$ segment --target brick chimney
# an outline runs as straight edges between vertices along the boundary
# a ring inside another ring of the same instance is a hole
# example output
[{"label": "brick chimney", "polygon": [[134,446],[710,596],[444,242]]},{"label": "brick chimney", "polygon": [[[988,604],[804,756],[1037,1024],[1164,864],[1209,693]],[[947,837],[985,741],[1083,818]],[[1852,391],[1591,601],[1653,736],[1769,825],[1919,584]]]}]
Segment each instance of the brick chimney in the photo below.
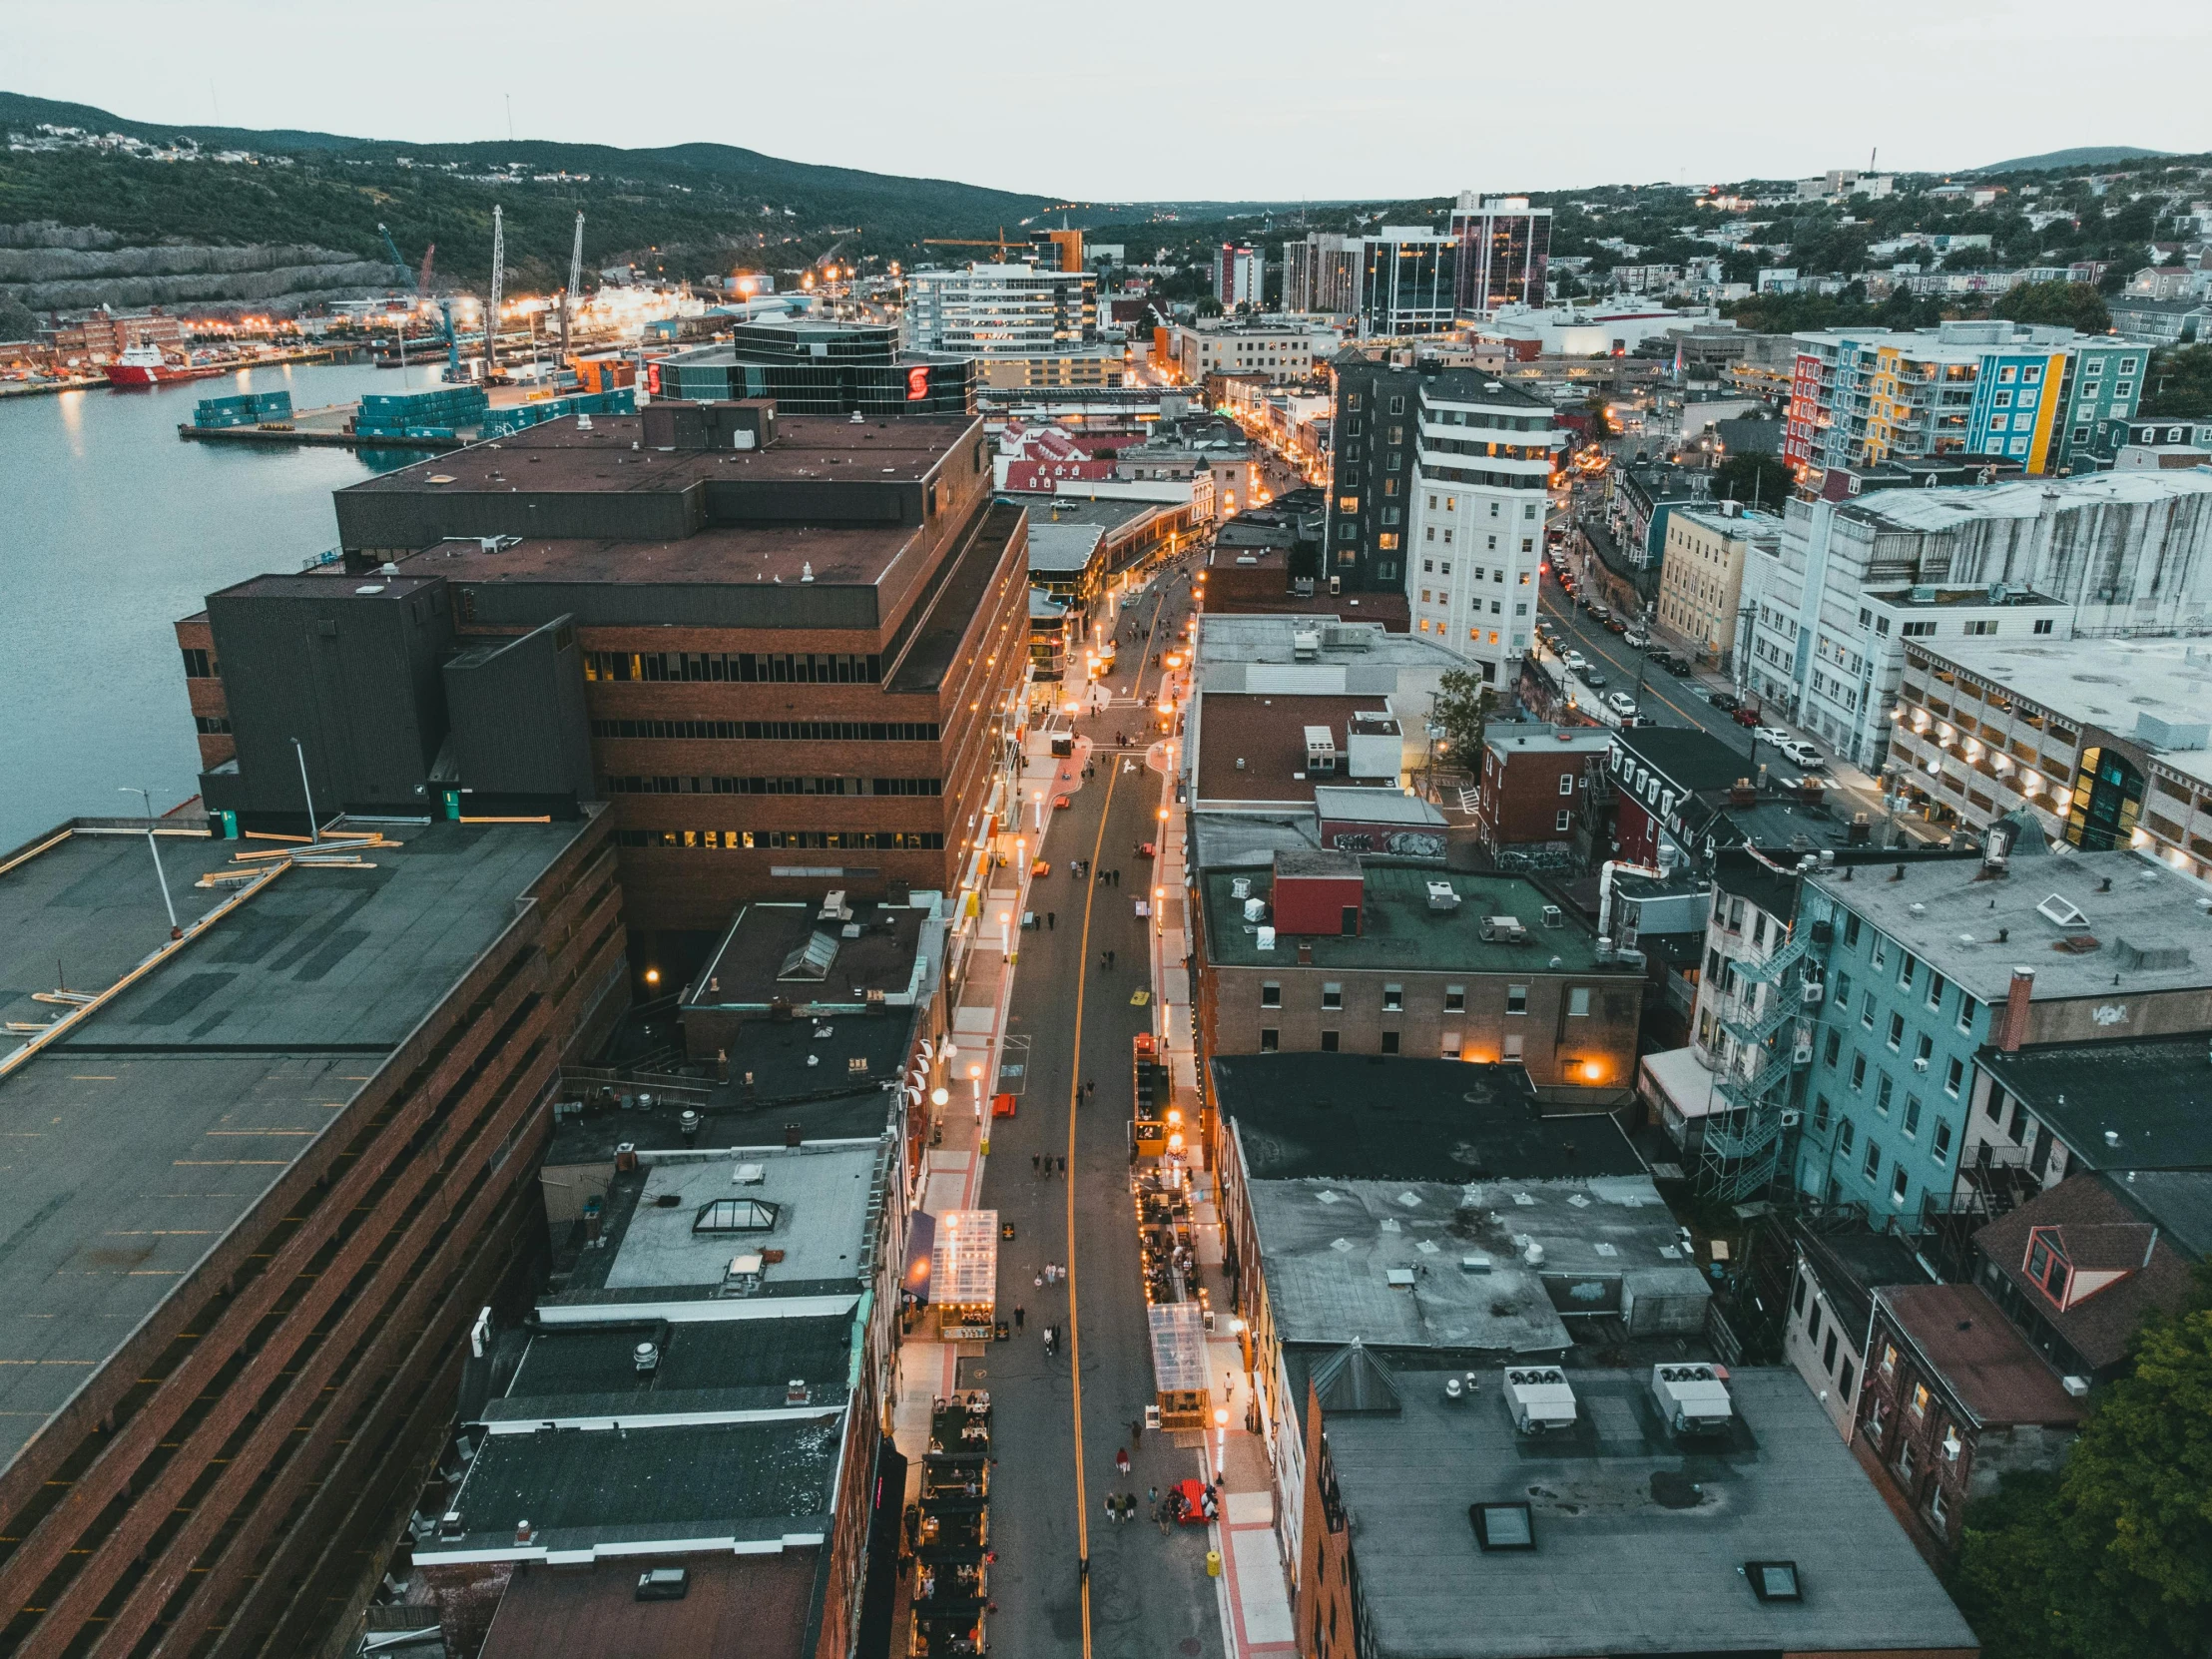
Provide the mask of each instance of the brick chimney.
[{"label": "brick chimney", "polygon": [[2010,1053],[2019,1051],[2026,1033],[2035,970],[2024,966],[2014,966],[2007,991],[2002,1030],[1998,1043],[2000,1051]]}]

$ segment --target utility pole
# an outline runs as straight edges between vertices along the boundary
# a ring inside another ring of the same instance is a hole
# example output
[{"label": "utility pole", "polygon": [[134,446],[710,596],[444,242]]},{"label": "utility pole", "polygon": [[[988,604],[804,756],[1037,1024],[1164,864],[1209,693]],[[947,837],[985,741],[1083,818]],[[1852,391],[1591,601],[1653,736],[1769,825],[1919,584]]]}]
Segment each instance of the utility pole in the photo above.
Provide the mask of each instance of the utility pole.
[{"label": "utility pole", "polygon": [[155,816],[152,811],[150,791],[119,786],[119,793],[142,795],[146,808],[147,836],[170,924],[170,937],[173,941],[182,938],[182,932],[167,881],[154,832]]}]

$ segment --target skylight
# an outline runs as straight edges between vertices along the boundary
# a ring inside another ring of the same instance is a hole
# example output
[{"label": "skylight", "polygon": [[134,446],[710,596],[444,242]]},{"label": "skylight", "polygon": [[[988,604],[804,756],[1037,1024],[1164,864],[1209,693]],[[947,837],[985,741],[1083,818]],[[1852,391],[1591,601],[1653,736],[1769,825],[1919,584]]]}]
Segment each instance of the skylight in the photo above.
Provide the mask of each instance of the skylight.
[{"label": "skylight", "polygon": [[770,1231],[776,1226],[778,1207],[775,1203],[750,1199],[718,1199],[701,1206],[695,1217],[692,1232],[699,1233]]},{"label": "skylight", "polygon": [[2076,905],[2059,893],[2053,892],[2036,906],[2038,913],[2060,927],[2072,928],[2084,925],[2088,919],[2083,911]]},{"label": "skylight", "polygon": [[1803,1600],[1797,1565],[1794,1561],[1751,1561],[1745,1563],[1743,1569],[1758,1600],[1765,1602],[1787,1601],[1796,1602]]},{"label": "skylight", "polygon": [[1476,1503],[1469,1506],[1469,1516],[1480,1547],[1485,1551],[1532,1549],[1534,1544],[1530,1506],[1524,1502]]}]

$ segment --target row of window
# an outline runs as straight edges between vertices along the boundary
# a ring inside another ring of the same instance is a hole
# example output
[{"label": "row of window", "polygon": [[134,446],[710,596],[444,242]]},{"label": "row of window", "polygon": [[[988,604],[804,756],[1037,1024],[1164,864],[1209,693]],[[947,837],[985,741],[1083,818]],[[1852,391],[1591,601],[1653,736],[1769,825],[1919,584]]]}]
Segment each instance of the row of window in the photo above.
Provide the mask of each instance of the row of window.
[{"label": "row of window", "polygon": [[[1566,1012],[1571,1017],[1588,1017],[1591,1012],[1592,993],[1590,987],[1569,987]],[[1385,982],[1381,991],[1381,1009],[1384,1012],[1401,1012],[1404,1008],[1403,985]],[[1528,985],[1524,984],[1507,984],[1505,1013],[1522,1014],[1527,1012]],[[1321,988],[1321,1007],[1326,1011],[1343,1009],[1344,1005],[1343,982],[1324,981]],[[1447,984],[1443,991],[1443,1012],[1461,1012],[1466,1006],[1464,984]],[[1260,1005],[1263,1009],[1283,1007],[1281,981],[1265,980],[1261,984]]]},{"label": "row of window", "polygon": [[626,653],[594,651],[585,653],[585,678],[591,681],[605,681],[876,684],[881,680],[881,657],[875,654],[830,653]]},{"label": "row of window", "polygon": [[598,738],[731,741],[879,742],[940,742],[941,728],[936,722],[771,721],[597,720],[591,722],[592,735]]},{"label": "row of window", "polygon": [[605,794],[682,794],[861,797],[868,796],[941,796],[941,780],[920,778],[628,776],[606,776],[602,781]]},{"label": "row of window", "polygon": [[792,830],[617,830],[614,834],[617,845],[636,847],[674,847],[736,850],[790,848],[901,850],[932,850],[944,847],[944,835],[937,831]]}]

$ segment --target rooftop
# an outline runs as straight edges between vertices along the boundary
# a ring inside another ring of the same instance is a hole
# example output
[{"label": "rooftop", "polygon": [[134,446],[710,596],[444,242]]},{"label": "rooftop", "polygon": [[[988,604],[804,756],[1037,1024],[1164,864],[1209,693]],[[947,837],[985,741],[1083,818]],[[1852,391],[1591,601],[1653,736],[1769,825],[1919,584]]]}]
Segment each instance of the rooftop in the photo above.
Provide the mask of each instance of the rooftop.
[{"label": "rooftop", "polygon": [[[1736,1423],[1727,1442],[1693,1450],[1676,1445],[1651,1404],[1649,1373],[1573,1371],[1578,1422],[1570,1433],[1532,1438],[1517,1434],[1493,1374],[1470,1399],[1447,1401],[1442,1373],[1399,1371],[1400,1411],[1329,1418],[1330,1453],[1350,1525],[1374,1659],[1509,1659],[1614,1653],[1977,1650],[1975,1639],[1794,1370],[1740,1368],[1729,1379]],[[1469,1502],[1527,1503],[1533,1548],[1482,1549],[1469,1523]],[[1794,1562],[1802,1599],[1761,1601],[1744,1575],[1747,1562]]]},{"label": "rooftop", "polygon": [[1317,813],[1324,820],[1341,819],[1373,824],[1389,824],[1433,830],[1440,834],[1446,824],[1445,816],[1432,803],[1403,791],[1376,788],[1321,786],[1314,791]]},{"label": "rooftop", "polygon": [[[1246,921],[1232,882],[1247,880],[1251,897],[1269,898],[1273,876],[1257,871],[1208,870],[1200,876],[1205,902],[1207,956],[1213,963],[1230,966],[1301,966],[1299,950],[1311,946],[1313,968],[1454,970],[1474,972],[1597,973],[1624,971],[1597,963],[1594,935],[1577,920],[1546,927],[1542,915],[1551,902],[1530,879],[1493,872],[1443,871],[1431,864],[1403,865],[1369,860],[1363,867],[1361,934],[1280,935],[1273,950],[1259,948],[1258,924]],[[1492,916],[1518,917],[1526,931],[1522,943],[1483,940],[1481,922]],[[1453,910],[1431,909],[1430,886],[1441,881],[1461,900]]]},{"label": "rooftop", "polygon": [[2043,1045],[2013,1052],[1987,1051],[1979,1059],[1997,1085],[2018,1099],[2067,1146],[2074,1162],[2087,1168],[2117,1171],[2212,1169],[2212,1066],[2208,1066],[2205,1037],[2196,1035],[2138,1041]]},{"label": "rooftop", "polygon": [[[601,1551],[632,1556],[681,1547],[686,1553],[818,1543],[828,1531],[842,1418],[841,1405],[809,1419],[555,1429],[486,1435],[449,1507],[461,1515],[458,1533],[445,1532],[416,1546],[416,1564],[491,1559],[543,1559],[556,1552],[579,1564]],[[518,1522],[531,1524],[530,1540],[518,1543]]]},{"label": "rooftop", "polygon": [[503,1594],[479,1659],[535,1659],[561,1651],[621,1656],[625,1659],[694,1659],[703,1654],[743,1653],[747,1659],[804,1659],[818,1562],[805,1551],[727,1556],[688,1555],[682,1564],[689,1575],[685,1596],[676,1600],[639,1601],[635,1591],[637,1577],[655,1561],[622,1555],[590,1566],[547,1568],[511,1578]]},{"label": "rooftop", "polygon": [[[864,1290],[872,1272],[877,1177],[884,1154],[881,1140],[708,1150],[638,1151],[639,1169],[616,1174],[606,1196],[605,1247],[585,1252],[563,1291],[541,1302],[543,1310],[785,1298],[849,1298]],[[728,1286],[735,1260],[761,1254],[759,1290],[751,1295]]]},{"label": "rooftop", "polygon": [[1247,1198],[1262,1255],[1269,1308],[1283,1341],[1519,1354],[1560,1353],[1574,1344],[1561,1312],[1618,1315],[1624,1286],[1641,1297],[1706,1299],[1705,1283],[1648,1175],[1640,1174],[1549,1180],[1249,1180]]},{"label": "rooftop", "polygon": [[1902,529],[1936,532],[1956,528],[1976,519],[2034,519],[2050,507],[2060,511],[2103,505],[2153,505],[2187,495],[2212,493],[2212,471],[2116,472],[2027,480],[1984,486],[1943,486],[1921,489],[1887,489],[1860,496],[1838,505],[1839,514],[1877,521]]},{"label": "rooftop", "polygon": [[[389,1057],[515,921],[523,894],[590,825],[465,826],[445,823],[406,826],[366,868],[288,868],[0,1081],[0,1161],[16,1216],[0,1259],[0,1299],[11,1312],[0,1334],[0,1456],[11,1456],[202,1263],[378,1076]],[[167,935],[143,834],[74,834],[0,875],[0,1003],[11,1021],[44,1022],[59,1011],[31,994],[55,989],[57,957],[71,989],[98,992],[120,983]],[[238,843],[164,835],[163,858],[182,921],[195,922],[231,894],[195,888],[197,874],[227,865]]]},{"label": "rooftop", "polygon": [[[1416,636],[1390,632],[1379,622],[1330,620],[1288,614],[1207,614],[1201,616],[1196,656],[1198,678],[1209,691],[1390,692],[1405,669],[1444,671],[1460,666],[1460,660],[1446,648]],[[1295,668],[1293,675],[1249,673],[1251,664]]]},{"label": "rooftop", "polygon": [[1708,732],[1693,728],[1638,726],[1606,734],[1622,752],[1681,790],[1693,793],[1729,789],[1751,773],[1751,764],[1745,756]]},{"label": "rooftop", "polygon": [[1840,907],[1856,913],[1984,1002],[2003,999],[2015,964],[2034,969],[2034,1001],[2212,987],[2212,915],[2197,906],[2212,888],[2131,850],[2016,857],[2001,879],[1984,879],[1978,858],[1908,862],[1902,879],[1892,879],[1880,864],[1815,873],[1807,878]]},{"label": "rooftop", "polygon": [[684,992],[684,1014],[717,1009],[764,1013],[777,1004],[856,1014],[873,1005],[911,1006],[927,979],[928,961],[921,948],[924,925],[934,917],[931,909],[861,900],[844,905],[850,915],[824,916],[818,903],[755,902],[742,908],[714,952]]},{"label": "rooftop", "polygon": [[1826,1233],[1793,1223],[1791,1233],[1831,1303],[1856,1341],[1864,1338],[1872,1312],[1872,1292],[1880,1286],[1930,1284],[1933,1276],[1901,1235],[1868,1231]]},{"label": "rooftop", "polygon": [[[790,1383],[804,1381],[810,1409],[840,1405],[846,1401],[855,1333],[851,1314],[830,1314],[789,1319],[679,1322],[640,1320],[588,1326],[557,1326],[535,1330],[503,1394],[487,1403],[479,1419],[494,1426],[583,1419],[636,1422],[683,1414],[791,1410]],[[638,1370],[637,1347],[650,1342],[657,1352],[653,1370]]]},{"label": "rooftop", "polygon": [[[1305,728],[1326,725],[1333,732],[1339,757],[1348,756],[1350,720],[1355,713],[1388,714],[1386,695],[1380,692],[1361,695],[1268,695],[1202,691],[1189,727],[1197,754],[1197,802],[1275,803],[1312,801],[1317,781],[1309,772]],[[1336,783],[1335,775],[1325,775],[1318,783]]]},{"label": "rooftop", "polygon": [[1484,748],[1509,760],[1525,752],[1577,756],[1608,753],[1615,735],[1613,730],[1597,726],[1554,726],[1536,723],[1503,723],[1492,721],[1484,728]]},{"label": "rooftop", "polygon": [[1972,641],[1915,647],[1985,685],[2081,727],[2095,727],[2141,745],[2167,766],[2187,776],[2212,781],[2212,752],[2206,749],[2206,732],[2212,725],[2212,648],[2181,639],[2080,639],[2049,641]]},{"label": "rooftop", "polygon": [[[2070,1348],[2098,1370],[2121,1361],[2145,1314],[2153,1308],[2177,1309],[2187,1301],[2194,1280],[2189,1261],[2155,1220],[2136,1206],[2125,1183],[2105,1174],[2073,1174],[1977,1230],[1974,1246]],[[2060,1308],[2024,1274],[2031,1231],[2048,1230],[2074,1271],[2119,1272],[2123,1277]],[[2199,1177],[2212,1185],[2212,1174]]]},{"label": "rooftop", "polygon": [[1233,1125],[1245,1171],[1253,1181],[1331,1178],[1349,1181],[1625,1178],[1642,1176],[1645,1167],[1615,1120],[1603,1113],[1540,1116],[1525,1073],[1519,1066],[1338,1053],[1272,1053],[1213,1058],[1209,1066],[1222,1120]]},{"label": "rooftop", "polygon": [[1876,1303],[1978,1426],[2033,1423],[2063,1427],[2079,1423],[2084,1413],[2080,1403],[2067,1393],[2056,1376],[1981,1289],[1972,1285],[1932,1284],[1882,1287],[1875,1291]]}]

